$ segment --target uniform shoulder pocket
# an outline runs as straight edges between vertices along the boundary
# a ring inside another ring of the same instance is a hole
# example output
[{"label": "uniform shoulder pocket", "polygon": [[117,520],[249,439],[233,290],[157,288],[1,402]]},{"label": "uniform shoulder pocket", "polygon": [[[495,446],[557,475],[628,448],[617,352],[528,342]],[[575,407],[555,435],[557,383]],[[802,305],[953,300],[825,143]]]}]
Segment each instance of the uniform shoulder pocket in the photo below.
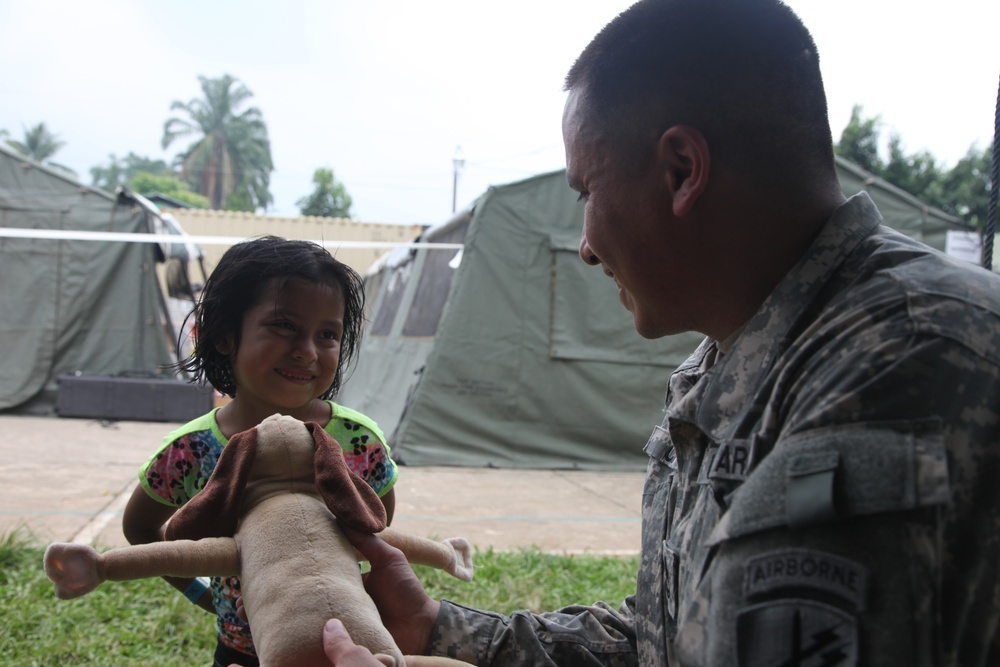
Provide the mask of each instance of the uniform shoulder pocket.
[{"label": "uniform shoulder pocket", "polygon": [[906,510],[949,502],[950,490],[946,455],[940,420],[931,419],[919,421],[866,423],[843,425],[804,432],[779,440],[772,451],[760,461],[744,483],[732,495],[730,505],[709,538],[708,544],[717,544],[732,538],[776,527],[799,528],[853,516]]}]

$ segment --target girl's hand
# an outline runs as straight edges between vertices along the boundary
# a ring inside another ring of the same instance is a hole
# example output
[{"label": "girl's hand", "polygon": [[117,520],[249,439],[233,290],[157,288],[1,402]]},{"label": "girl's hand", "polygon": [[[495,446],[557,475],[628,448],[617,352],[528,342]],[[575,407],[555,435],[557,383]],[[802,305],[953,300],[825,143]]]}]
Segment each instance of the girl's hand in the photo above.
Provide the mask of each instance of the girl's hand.
[{"label": "girl's hand", "polygon": [[243,599],[240,594],[236,599],[236,609],[238,618],[244,622],[248,622],[247,615],[244,606]]}]

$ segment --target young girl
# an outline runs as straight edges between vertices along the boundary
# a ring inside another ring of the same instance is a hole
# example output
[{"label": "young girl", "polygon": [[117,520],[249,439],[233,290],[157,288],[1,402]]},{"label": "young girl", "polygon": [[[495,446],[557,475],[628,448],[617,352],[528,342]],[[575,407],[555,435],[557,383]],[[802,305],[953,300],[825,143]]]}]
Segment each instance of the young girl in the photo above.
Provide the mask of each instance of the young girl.
[{"label": "young girl", "polygon": [[[228,404],[194,420],[166,436],[161,447],[139,471],[139,483],[126,508],[122,522],[126,538],[133,544],[162,540],[165,521],[204,486],[229,438],[276,413],[316,422],[341,443],[347,464],[379,494],[391,521],[398,471],[381,432],[370,418],[330,401],[342,385],[343,371],[354,358],[360,343],[364,297],[359,275],[314,243],[266,237],[237,244],[227,251],[208,280],[193,314],[198,332],[196,349],[179,366],[233,399]],[[214,665],[258,666],[248,625],[237,617],[235,603],[241,589],[237,578],[214,578],[209,589],[200,579],[165,578],[195,604],[217,614],[218,640]]]}]

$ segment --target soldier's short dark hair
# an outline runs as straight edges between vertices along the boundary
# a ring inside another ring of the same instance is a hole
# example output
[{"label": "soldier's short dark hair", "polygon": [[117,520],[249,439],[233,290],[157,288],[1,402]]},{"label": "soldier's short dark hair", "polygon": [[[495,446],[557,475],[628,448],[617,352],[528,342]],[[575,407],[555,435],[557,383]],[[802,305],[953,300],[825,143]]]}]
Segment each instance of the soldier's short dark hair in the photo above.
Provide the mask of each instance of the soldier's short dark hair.
[{"label": "soldier's short dark hair", "polygon": [[671,126],[683,124],[695,127],[706,137],[713,156],[750,174],[772,169],[775,182],[801,172],[802,165],[833,170],[832,142],[817,50],[812,36],[792,10],[777,0],[641,0],[610,22],[583,51],[566,76],[565,89],[581,92],[588,126],[619,144],[632,163],[650,158],[654,139]]}]

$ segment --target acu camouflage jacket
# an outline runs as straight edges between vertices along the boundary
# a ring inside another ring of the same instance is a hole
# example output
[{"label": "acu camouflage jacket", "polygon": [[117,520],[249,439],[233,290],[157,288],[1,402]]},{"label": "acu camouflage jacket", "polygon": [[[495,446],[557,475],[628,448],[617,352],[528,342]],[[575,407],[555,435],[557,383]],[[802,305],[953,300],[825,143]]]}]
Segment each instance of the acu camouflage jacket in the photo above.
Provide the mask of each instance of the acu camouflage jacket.
[{"label": "acu camouflage jacket", "polygon": [[542,614],[519,612],[507,617],[443,603],[431,650],[481,665],[872,666],[1000,665],[1000,277],[933,251],[883,226],[869,197],[861,193],[836,212],[799,264],[783,279],[724,356],[709,339],[670,377],[665,418],[645,446],[650,459],[643,499],[642,555],[636,591],[617,610],[602,604]]}]

